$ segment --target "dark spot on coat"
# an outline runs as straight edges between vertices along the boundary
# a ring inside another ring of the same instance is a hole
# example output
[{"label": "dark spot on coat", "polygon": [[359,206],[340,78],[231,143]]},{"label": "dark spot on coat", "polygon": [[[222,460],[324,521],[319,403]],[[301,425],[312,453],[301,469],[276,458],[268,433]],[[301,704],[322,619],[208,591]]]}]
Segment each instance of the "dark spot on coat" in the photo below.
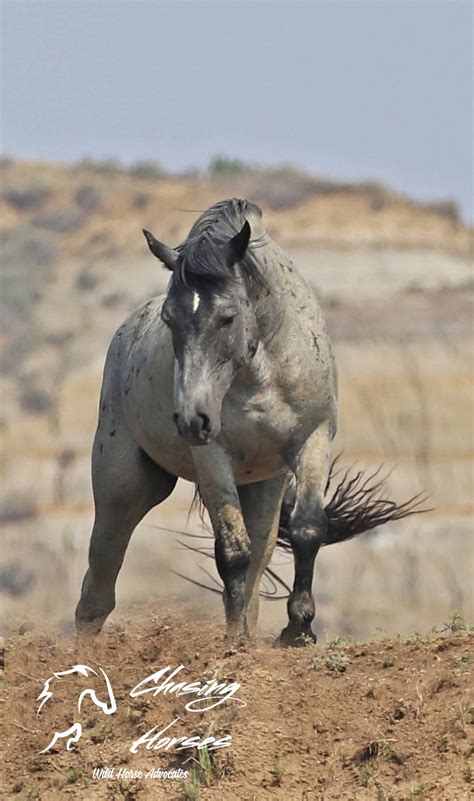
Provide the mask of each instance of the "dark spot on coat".
[{"label": "dark spot on coat", "polygon": [[102,453],[103,451],[104,446],[102,442],[100,442],[99,447],[99,452]]},{"label": "dark spot on coat", "polygon": [[105,413],[107,409],[107,405],[105,401],[104,400],[101,406],[101,412],[104,413]]},{"label": "dark spot on coat", "polygon": [[116,431],[117,430],[113,429],[109,432],[109,436],[111,437],[115,436],[116,432]]}]

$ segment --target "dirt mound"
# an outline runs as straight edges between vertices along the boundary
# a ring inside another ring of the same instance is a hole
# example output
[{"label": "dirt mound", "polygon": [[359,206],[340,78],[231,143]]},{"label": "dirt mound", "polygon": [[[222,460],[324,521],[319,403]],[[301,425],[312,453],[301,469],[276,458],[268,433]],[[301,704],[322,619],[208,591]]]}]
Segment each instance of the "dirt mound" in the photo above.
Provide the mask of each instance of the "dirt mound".
[{"label": "dirt mound", "polygon": [[[275,647],[268,641],[234,650],[223,642],[222,625],[185,607],[161,608],[142,606],[93,642],[79,644],[56,633],[32,630],[16,634],[6,642],[6,665],[0,701],[3,718],[4,777],[0,789],[4,798],[151,799],[217,799],[221,800],[302,799],[375,799],[379,801],[419,799],[467,799],[473,774],[468,762],[474,748],[469,742],[474,716],[468,697],[473,641],[469,633],[454,624],[441,635],[365,643],[335,642],[325,647],[315,646],[288,650]],[[185,666],[175,681],[204,682],[209,679],[241,685],[234,695],[246,703],[245,708],[229,698],[214,708],[198,713],[184,709],[197,696],[172,693],[130,695],[133,688],[142,680],[165,667],[175,668]],[[129,750],[133,742],[156,725],[159,732],[176,721],[162,736],[232,737],[231,748],[176,750]],[[117,713],[107,716],[86,696],[79,717],[75,708],[80,690],[94,688],[99,699],[105,696],[99,666],[107,673],[116,699]],[[98,671],[94,679],[70,676],[51,684],[53,694],[37,717],[37,698],[47,678],[80,663]],[[62,739],[50,753],[40,754],[56,731],[64,731],[79,719],[84,727],[79,742],[68,752]],[[189,771],[187,778],[145,778],[150,769]],[[102,768],[110,770],[105,778],[93,778],[93,770]],[[124,777],[123,771],[142,771],[141,777]]]}]

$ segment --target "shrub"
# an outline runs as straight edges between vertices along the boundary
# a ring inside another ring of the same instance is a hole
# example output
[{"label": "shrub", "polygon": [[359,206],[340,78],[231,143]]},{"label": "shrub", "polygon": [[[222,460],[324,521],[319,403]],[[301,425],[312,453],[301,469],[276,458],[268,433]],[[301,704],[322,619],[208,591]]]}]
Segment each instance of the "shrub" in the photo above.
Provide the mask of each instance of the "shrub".
[{"label": "shrub", "polygon": [[151,161],[139,161],[129,167],[129,174],[133,177],[148,180],[154,180],[161,177],[165,174],[164,171],[158,163],[150,160]]},{"label": "shrub", "polygon": [[132,199],[132,206],[137,209],[141,210],[145,209],[148,205],[150,200],[150,195],[145,192],[137,192]]},{"label": "shrub", "polygon": [[2,250],[2,269],[0,273],[0,302],[2,309],[2,321],[4,330],[8,330],[8,325],[12,316],[21,315],[23,326],[27,317],[31,316],[33,304],[43,286],[52,277],[53,267],[57,260],[57,250],[47,235],[36,231],[28,225],[19,225],[4,231],[0,238],[0,243]]},{"label": "shrub", "polygon": [[117,307],[124,303],[126,298],[124,294],[119,292],[113,292],[108,294],[103,297],[101,303],[102,307],[108,309],[112,309]]},{"label": "shrub", "polygon": [[299,205],[321,188],[325,191],[325,182],[319,182],[312,177],[291,168],[280,168],[275,170],[267,170],[258,175],[257,179],[252,189],[252,196],[259,202],[263,202],[274,210],[285,210]]},{"label": "shrub", "polygon": [[424,205],[424,208],[431,213],[451,221],[451,222],[456,224],[460,223],[461,219],[459,207],[455,201],[451,201],[442,201],[429,203]]},{"label": "shrub", "polygon": [[18,187],[14,187],[4,190],[1,197],[11,206],[20,211],[24,211],[36,209],[42,205],[47,200],[51,197],[52,192],[50,188],[42,185],[33,184],[28,186]]},{"label": "shrub", "polygon": [[238,159],[234,159],[221,155],[216,155],[211,161],[208,168],[208,172],[211,177],[232,176],[244,174],[252,171],[252,167],[246,164],[242,161]]},{"label": "shrub", "polygon": [[87,217],[83,210],[72,206],[64,208],[57,208],[46,211],[35,216],[31,221],[33,225],[57,233],[65,233],[77,230],[85,224]]},{"label": "shrub", "polygon": [[78,206],[85,212],[92,212],[98,209],[102,204],[102,196],[100,191],[97,187],[88,184],[84,184],[77,189],[74,195],[74,198]]},{"label": "shrub", "polygon": [[85,157],[77,162],[73,168],[78,172],[84,172],[88,171],[99,174],[110,175],[115,175],[120,174],[123,170],[121,163],[116,159],[111,158],[100,160],[95,160],[89,157]]},{"label": "shrub", "polygon": [[37,504],[31,496],[17,491],[6,496],[0,509],[0,523],[3,524],[20,522],[35,517],[37,513]]},{"label": "shrub", "polygon": [[24,411],[37,415],[41,415],[47,413],[52,409],[54,404],[51,395],[46,391],[34,385],[25,385],[20,392],[20,405]]},{"label": "shrub", "polygon": [[80,272],[76,280],[76,287],[81,291],[90,291],[95,289],[99,282],[99,278],[97,274],[93,272],[90,268],[86,268]]},{"label": "shrub", "polygon": [[13,158],[9,156],[4,155],[0,155],[0,169],[7,169],[15,163]]}]

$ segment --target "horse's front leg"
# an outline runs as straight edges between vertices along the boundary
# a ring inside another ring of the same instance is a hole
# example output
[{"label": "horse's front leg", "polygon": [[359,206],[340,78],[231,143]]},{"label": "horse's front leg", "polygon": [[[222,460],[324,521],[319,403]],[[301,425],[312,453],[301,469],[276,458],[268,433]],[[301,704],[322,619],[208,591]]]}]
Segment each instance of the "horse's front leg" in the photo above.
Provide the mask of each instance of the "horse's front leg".
[{"label": "horse's front leg", "polygon": [[226,617],[226,636],[232,639],[248,633],[245,619],[246,581],[251,554],[249,536],[246,529],[235,481],[232,463],[229,456],[217,445],[213,444],[200,448],[193,448],[193,456],[197,470],[199,490],[210,517],[215,537],[215,554],[217,569],[224,585],[223,597]]},{"label": "horse's front leg", "polygon": [[296,480],[295,505],[288,523],[288,537],[293,551],[295,568],[294,584],[287,603],[289,622],[281,634],[280,641],[284,644],[304,644],[306,638],[317,641],[311,625],[315,615],[315,605],[312,588],[315,560],[327,526],[326,516],[324,510],[324,496],[330,467],[331,457],[330,447],[332,438],[327,427],[320,427],[309,438],[299,452],[289,459]]}]

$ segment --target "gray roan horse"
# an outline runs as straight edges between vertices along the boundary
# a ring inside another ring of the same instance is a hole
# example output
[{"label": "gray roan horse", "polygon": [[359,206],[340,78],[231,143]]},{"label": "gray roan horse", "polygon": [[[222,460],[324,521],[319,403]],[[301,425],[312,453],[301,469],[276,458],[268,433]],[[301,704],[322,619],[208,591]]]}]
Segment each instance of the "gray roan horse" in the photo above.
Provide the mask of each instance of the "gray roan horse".
[{"label": "gray roan horse", "polygon": [[228,637],[254,634],[257,623],[260,581],[279,537],[294,554],[295,579],[288,601],[289,621],[280,638],[286,644],[315,639],[311,626],[315,611],[312,589],[315,558],[321,545],[341,541],[385,521],[400,518],[414,509],[409,503],[401,506],[376,499],[375,489],[362,481],[341,484],[326,509],[324,499],[331,467],[331,443],[336,432],[337,382],[335,363],[327,330],[315,295],[288,258],[263,229],[261,209],[247,200],[233,199],[219,202],[201,215],[182,244],[174,250],[144,231],[150,250],[172,274],[167,294],[150,300],[132,313],[116,332],[107,354],[92,462],[96,516],[89,550],[89,564],[76,613],[77,630],[98,632],[115,605],[115,584],[132,532],[144,515],[171,494],[179,477],[195,482],[211,520],[215,541],[215,559],[224,587],[223,593]]}]

